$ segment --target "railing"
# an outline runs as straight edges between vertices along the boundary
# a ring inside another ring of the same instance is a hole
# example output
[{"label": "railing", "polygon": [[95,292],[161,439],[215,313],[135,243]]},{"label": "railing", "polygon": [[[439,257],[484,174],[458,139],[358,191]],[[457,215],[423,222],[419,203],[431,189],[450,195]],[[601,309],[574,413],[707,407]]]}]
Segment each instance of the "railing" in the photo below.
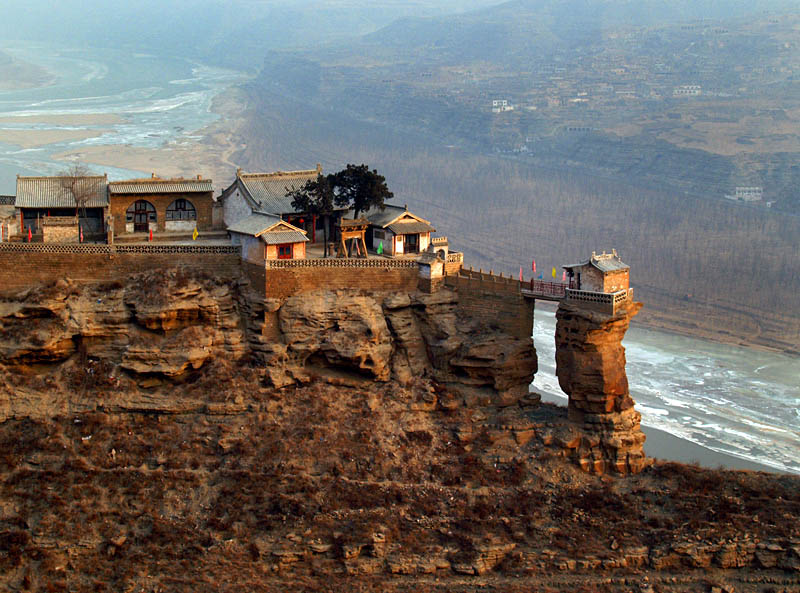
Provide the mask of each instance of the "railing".
[{"label": "railing", "polygon": [[462,278],[467,278],[491,284],[514,285],[518,291],[519,288],[519,281],[512,276],[495,275],[491,269],[488,273],[481,269],[477,270],[461,268],[457,275]]},{"label": "railing", "polygon": [[529,283],[522,283],[522,290],[528,290],[535,294],[562,298],[566,295],[566,291],[570,285],[563,283],[549,282],[531,279]]},{"label": "railing", "polygon": [[447,254],[446,263],[463,263],[464,257],[463,253],[459,252],[452,252],[452,251]]},{"label": "railing", "polygon": [[436,245],[447,245],[448,243],[448,239],[445,235],[445,237],[437,237],[431,238],[431,244]]},{"label": "railing", "polygon": [[620,305],[633,299],[633,289],[624,290],[613,293],[607,293],[570,289],[566,289],[566,302],[571,303],[575,303],[592,309],[614,314]]},{"label": "railing", "polygon": [[407,259],[399,259],[377,258],[373,259],[347,258],[317,258],[313,259],[285,260],[266,260],[266,269],[305,268],[381,268],[385,269],[396,268],[416,268],[418,264],[415,260]]},{"label": "railing", "polygon": [[241,251],[240,246],[224,245],[179,245],[169,244],[125,245],[83,244],[75,243],[67,244],[45,243],[0,243],[0,252],[35,253],[74,254],[96,254],[109,255],[127,253],[150,254],[195,254],[240,255]]}]

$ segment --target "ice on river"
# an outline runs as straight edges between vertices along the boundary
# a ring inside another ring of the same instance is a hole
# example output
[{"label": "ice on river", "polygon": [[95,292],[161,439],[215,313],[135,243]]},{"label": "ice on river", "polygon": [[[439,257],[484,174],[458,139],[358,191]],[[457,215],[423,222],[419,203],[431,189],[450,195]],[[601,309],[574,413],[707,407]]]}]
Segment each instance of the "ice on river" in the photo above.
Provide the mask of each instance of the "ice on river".
[{"label": "ice on river", "polygon": [[[796,357],[744,348],[634,326],[629,329],[623,343],[626,349],[627,371],[631,394],[642,414],[643,423],[710,449],[785,471],[800,473],[800,361]],[[550,395],[549,400],[564,403],[566,397],[561,391],[555,376],[554,347],[555,316],[551,311],[537,310],[535,314],[534,339],[539,359],[539,368],[533,387]]]}]

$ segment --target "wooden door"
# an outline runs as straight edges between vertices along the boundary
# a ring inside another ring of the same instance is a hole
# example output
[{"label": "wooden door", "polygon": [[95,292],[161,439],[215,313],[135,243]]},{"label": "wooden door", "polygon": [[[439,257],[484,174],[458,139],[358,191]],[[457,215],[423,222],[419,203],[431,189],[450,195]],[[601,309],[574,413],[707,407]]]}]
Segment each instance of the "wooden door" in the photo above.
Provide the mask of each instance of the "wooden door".
[{"label": "wooden door", "polygon": [[136,201],[134,208],[134,232],[148,232],[149,228],[149,214],[147,202],[141,201]]}]

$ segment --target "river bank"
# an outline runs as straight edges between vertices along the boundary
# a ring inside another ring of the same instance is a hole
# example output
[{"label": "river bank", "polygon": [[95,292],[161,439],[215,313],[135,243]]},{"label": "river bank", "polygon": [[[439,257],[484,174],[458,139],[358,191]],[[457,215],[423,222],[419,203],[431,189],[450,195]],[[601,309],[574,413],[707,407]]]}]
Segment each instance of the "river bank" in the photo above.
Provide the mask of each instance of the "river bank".
[{"label": "river bank", "polygon": [[54,80],[54,76],[46,69],[26,61],[18,59],[4,51],[0,50],[0,91],[28,89],[44,86],[51,84]]},{"label": "river bank", "polygon": [[162,57],[146,54],[128,54],[122,51],[15,43],[13,47],[0,44],[0,48],[16,61],[30,63],[50,75],[53,81],[45,86],[0,90],[0,193],[13,193],[16,175],[53,175],[74,163],[85,163],[95,174],[107,173],[111,180],[156,174],[165,177],[192,177],[197,175],[218,180],[217,189],[227,185],[235,170],[231,155],[241,148],[236,139],[242,124],[242,105],[236,85],[248,79],[247,73],[206,65],[178,57]]},{"label": "river bank", "polygon": [[158,147],[110,144],[87,146],[54,154],[53,158],[61,161],[90,163],[99,167],[111,167],[142,172],[143,176],[154,173],[162,177],[192,177],[200,174],[214,181],[215,190],[219,191],[231,182],[237,166],[233,155],[247,147],[241,129],[247,124],[243,114],[246,109],[243,92],[233,86],[213,97],[209,111],[219,117],[216,121],[200,129],[180,136]]}]

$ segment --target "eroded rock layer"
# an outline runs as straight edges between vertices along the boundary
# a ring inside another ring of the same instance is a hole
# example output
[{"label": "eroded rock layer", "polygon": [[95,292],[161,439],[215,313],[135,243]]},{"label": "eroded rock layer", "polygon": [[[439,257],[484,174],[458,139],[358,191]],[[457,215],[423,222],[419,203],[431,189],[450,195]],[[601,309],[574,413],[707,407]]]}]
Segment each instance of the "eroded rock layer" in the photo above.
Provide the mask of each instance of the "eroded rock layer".
[{"label": "eroded rock layer", "polygon": [[536,353],[531,338],[520,339],[499,331],[480,326],[456,316],[457,293],[445,289],[434,294],[397,293],[385,298],[345,290],[334,291],[321,290],[265,304],[263,322],[254,323],[253,331],[258,334],[255,347],[272,384],[280,387],[309,381],[312,377],[337,372],[345,380],[363,378],[384,382],[391,379],[405,385],[416,379],[434,380],[460,395],[468,406],[482,401],[502,405],[512,405],[525,395],[537,369]]},{"label": "eroded rock layer", "polygon": [[80,285],[61,279],[51,287],[32,289],[0,303],[0,361],[6,364],[62,363],[77,354],[84,359],[103,360],[135,374],[153,374],[175,377],[190,369],[197,369],[216,356],[237,359],[245,355],[246,343],[238,306],[236,286],[229,283],[187,274],[178,268],[164,272],[140,274],[117,283],[101,285]]},{"label": "eroded rock layer", "polygon": [[640,472],[649,463],[643,451],[645,436],[640,427],[641,416],[634,408],[634,403],[629,394],[627,377],[625,371],[625,352],[622,341],[631,319],[641,308],[641,303],[631,303],[613,316],[562,303],[557,311],[556,342],[556,371],[561,388],[569,397],[569,419],[580,430],[580,435],[571,448],[571,454],[583,469],[597,473],[612,471],[623,474]]}]

